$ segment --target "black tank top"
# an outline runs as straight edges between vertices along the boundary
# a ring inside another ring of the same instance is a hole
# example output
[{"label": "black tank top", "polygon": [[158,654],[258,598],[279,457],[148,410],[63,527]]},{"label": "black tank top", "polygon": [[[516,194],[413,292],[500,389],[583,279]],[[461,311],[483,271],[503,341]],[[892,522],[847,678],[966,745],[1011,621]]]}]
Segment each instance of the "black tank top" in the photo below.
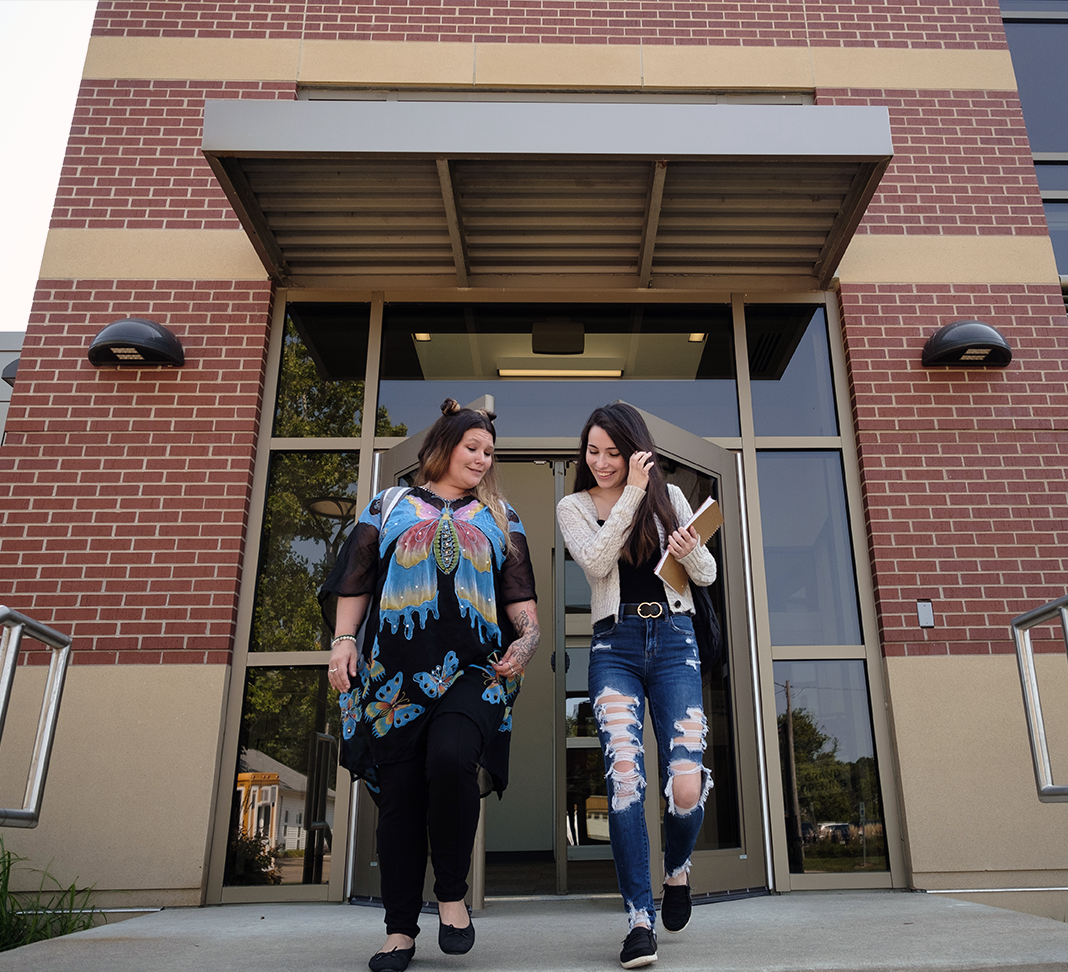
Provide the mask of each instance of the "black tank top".
[{"label": "black tank top", "polygon": [[[662,582],[653,571],[660,557],[654,556],[637,565],[631,564],[620,558],[618,563],[621,603],[637,603],[649,601],[663,602],[665,598],[665,590]],[[603,526],[604,520],[598,520],[598,524]]]}]

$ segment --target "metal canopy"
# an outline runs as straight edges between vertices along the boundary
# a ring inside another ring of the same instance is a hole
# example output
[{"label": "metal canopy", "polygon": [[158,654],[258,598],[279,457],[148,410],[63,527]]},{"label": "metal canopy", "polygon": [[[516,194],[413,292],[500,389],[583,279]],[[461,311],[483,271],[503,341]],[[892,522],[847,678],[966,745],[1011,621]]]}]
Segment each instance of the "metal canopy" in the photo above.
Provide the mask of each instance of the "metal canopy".
[{"label": "metal canopy", "polygon": [[888,112],[882,107],[462,102],[268,102],[229,100],[206,103],[203,150],[270,275],[282,282],[306,286],[539,286],[679,287],[714,286],[728,278],[788,278],[801,285],[826,287],[892,156]]}]

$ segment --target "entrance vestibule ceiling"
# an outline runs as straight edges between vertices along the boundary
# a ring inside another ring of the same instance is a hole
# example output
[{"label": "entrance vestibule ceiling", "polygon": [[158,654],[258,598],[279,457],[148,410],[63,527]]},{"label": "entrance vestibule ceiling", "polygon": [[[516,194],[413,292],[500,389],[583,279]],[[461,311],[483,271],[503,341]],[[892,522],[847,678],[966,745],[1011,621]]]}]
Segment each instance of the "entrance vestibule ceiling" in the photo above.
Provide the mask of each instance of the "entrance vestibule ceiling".
[{"label": "entrance vestibule ceiling", "polygon": [[603,286],[617,288],[716,287],[729,280],[778,278],[806,288],[826,288],[892,156],[888,113],[879,107],[692,104],[305,101],[273,102],[231,100],[206,103],[203,150],[272,278],[295,286],[474,287]]}]

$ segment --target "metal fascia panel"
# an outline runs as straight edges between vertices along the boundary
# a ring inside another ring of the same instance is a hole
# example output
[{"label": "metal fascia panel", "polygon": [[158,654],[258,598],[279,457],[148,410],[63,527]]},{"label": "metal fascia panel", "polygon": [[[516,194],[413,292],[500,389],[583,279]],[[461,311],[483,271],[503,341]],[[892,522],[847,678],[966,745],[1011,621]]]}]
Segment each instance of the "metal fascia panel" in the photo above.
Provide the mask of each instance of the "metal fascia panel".
[{"label": "metal fascia panel", "polygon": [[883,106],[834,106],[443,102],[294,101],[210,100],[206,103],[202,150],[209,155],[334,155],[451,157],[600,157],[658,159],[742,158],[885,159],[893,154],[888,109]]}]

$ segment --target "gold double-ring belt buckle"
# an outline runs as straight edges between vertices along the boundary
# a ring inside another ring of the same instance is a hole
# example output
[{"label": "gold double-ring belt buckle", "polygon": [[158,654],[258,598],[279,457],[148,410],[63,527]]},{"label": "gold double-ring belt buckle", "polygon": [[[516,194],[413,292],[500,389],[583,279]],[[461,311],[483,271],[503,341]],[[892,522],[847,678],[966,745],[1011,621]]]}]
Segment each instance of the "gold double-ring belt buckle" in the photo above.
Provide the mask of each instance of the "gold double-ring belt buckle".
[{"label": "gold double-ring belt buckle", "polygon": [[[637,613],[639,617],[646,620],[660,618],[664,612],[663,605],[659,602],[643,602],[637,605]],[[653,609],[655,609],[655,613],[651,613]],[[643,613],[648,610],[650,613]]]}]

